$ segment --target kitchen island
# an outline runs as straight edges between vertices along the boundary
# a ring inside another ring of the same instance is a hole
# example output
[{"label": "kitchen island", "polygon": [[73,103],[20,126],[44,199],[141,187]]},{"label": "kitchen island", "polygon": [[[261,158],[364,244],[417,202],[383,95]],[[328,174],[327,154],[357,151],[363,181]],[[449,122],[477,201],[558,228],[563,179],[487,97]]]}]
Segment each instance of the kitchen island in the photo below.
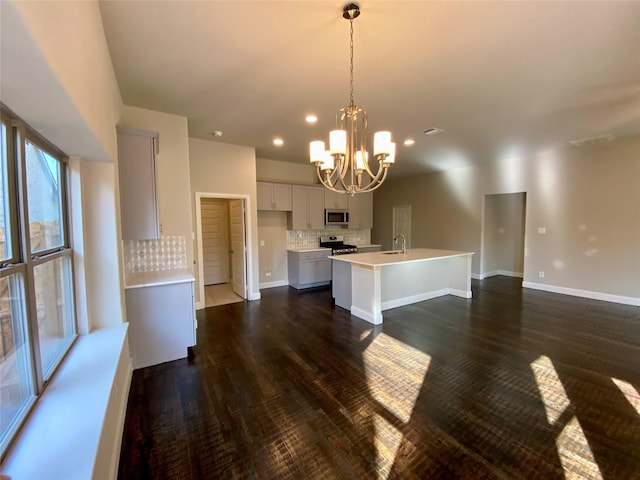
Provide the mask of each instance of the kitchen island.
[{"label": "kitchen island", "polygon": [[374,324],[381,324],[383,319],[382,311],[414,303],[449,294],[465,298],[471,298],[471,263],[473,252],[467,252],[418,248],[403,252],[397,251],[375,252],[331,256],[332,264],[332,294],[337,306],[350,310],[352,314]]}]

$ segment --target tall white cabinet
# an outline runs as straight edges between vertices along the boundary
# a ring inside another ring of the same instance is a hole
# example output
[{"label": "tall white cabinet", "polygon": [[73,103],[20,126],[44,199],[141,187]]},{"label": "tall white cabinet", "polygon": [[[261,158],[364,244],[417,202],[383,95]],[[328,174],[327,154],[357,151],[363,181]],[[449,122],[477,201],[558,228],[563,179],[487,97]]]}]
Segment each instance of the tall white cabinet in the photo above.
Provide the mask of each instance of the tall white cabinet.
[{"label": "tall white cabinet", "polygon": [[118,165],[120,192],[122,231],[122,240],[133,240],[158,238],[160,234],[156,192],[156,173],[155,158],[158,146],[158,133],[137,129],[117,127],[118,147]]}]

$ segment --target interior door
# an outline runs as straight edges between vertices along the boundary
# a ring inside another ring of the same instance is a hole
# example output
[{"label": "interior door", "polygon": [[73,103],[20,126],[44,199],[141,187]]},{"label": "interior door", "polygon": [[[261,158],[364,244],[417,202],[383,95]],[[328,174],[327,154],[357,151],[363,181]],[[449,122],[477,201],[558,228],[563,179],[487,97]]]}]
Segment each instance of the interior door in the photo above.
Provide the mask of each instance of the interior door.
[{"label": "interior door", "polygon": [[245,236],[244,205],[244,200],[230,200],[230,226],[231,248],[231,280],[233,291],[242,298],[246,298],[246,277]]},{"label": "interior door", "polygon": [[[400,234],[404,235],[406,239],[406,249],[410,248],[411,244],[411,205],[393,206],[393,234],[392,243],[396,236]],[[396,245],[392,245],[392,247],[401,248],[401,242]]]},{"label": "interior door", "polygon": [[228,201],[208,198],[202,198],[201,204],[202,245],[203,251],[203,263],[204,285],[209,285],[229,282],[229,243],[228,212]]}]

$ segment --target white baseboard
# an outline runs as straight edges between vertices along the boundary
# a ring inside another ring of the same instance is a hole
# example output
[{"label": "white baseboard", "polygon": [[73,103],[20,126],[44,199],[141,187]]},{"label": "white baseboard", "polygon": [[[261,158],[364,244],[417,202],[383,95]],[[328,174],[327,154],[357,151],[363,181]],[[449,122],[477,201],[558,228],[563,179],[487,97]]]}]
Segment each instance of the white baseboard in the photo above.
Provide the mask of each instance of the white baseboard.
[{"label": "white baseboard", "polygon": [[431,299],[445,295],[450,294],[450,289],[446,288],[444,289],[438,290],[401,298],[382,302],[381,307],[382,311],[407,305]]},{"label": "white baseboard", "polygon": [[522,287],[545,291],[593,299],[635,306],[640,306],[640,298],[623,296],[577,289],[524,281]]},{"label": "white baseboard", "polygon": [[478,280],[482,280],[490,277],[499,275],[504,276],[523,278],[524,276],[523,272],[515,272],[503,270],[494,270],[496,271],[486,272],[483,274],[472,274],[471,277]]},{"label": "white baseboard", "polygon": [[259,284],[259,288],[261,289],[276,288],[274,287],[288,286],[288,281],[286,280],[277,280],[279,281],[268,282],[264,282]]}]

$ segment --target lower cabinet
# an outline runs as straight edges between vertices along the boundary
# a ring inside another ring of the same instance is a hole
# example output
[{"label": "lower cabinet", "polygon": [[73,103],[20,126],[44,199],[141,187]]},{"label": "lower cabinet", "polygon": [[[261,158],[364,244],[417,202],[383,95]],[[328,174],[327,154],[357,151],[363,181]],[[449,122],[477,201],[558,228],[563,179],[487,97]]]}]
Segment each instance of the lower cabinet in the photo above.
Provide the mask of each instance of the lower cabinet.
[{"label": "lower cabinet", "polygon": [[330,249],[316,251],[304,252],[288,251],[288,269],[289,285],[297,289],[301,289],[325,285],[329,285],[331,281],[331,260],[327,257],[332,253]]},{"label": "lower cabinet", "polygon": [[129,340],[131,357],[134,369],[141,368],[187,357],[189,348],[196,344],[195,332],[193,286],[193,282],[183,282],[170,284],[147,286],[125,289],[127,315],[129,326]]}]

